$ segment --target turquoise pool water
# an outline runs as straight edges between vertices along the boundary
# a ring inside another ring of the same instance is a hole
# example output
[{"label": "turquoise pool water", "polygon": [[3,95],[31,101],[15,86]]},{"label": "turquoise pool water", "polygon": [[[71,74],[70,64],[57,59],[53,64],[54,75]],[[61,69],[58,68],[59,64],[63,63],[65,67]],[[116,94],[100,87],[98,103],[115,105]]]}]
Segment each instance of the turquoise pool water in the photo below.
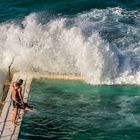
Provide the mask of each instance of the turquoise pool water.
[{"label": "turquoise pool water", "polygon": [[140,87],[138,86],[123,85],[105,86],[96,86],[90,85],[80,81],[70,81],[52,80],[47,81],[33,81],[30,96],[29,103],[34,106],[34,112],[26,113],[23,120],[19,137],[20,140],[69,140],[140,140]]}]

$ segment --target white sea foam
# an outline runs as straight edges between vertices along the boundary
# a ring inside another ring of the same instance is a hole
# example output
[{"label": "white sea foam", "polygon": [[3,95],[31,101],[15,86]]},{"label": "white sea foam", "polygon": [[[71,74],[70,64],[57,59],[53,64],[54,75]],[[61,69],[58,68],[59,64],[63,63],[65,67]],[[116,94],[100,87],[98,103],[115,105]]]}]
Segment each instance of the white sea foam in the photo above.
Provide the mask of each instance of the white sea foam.
[{"label": "white sea foam", "polygon": [[[51,20],[45,24],[39,22],[37,14],[32,14],[26,17],[20,24],[12,23],[6,23],[0,25],[0,65],[0,70],[1,84],[4,79],[2,77],[7,71],[9,65],[14,57],[14,61],[13,66],[14,70],[19,71],[23,71],[28,72],[35,71],[39,72],[46,71],[57,73],[75,74],[76,73],[80,74],[85,77],[85,81],[92,84],[140,84],[140,76],[139,71],[135,68],[133,63],[129,56],[124,54],[124,50],[122,51],[115,44],[111,44],[100,35],[101,28],[103,30],[104,25],[100,28],[98,27],[105,24],[107,16],[108,18],[108,13],[111,13],[112,17],[122,16],[120,9],[112,10],[105,11],[97,10],[87,14],[83,14],[79,15],[75,18],[67,19],[69,18],[59,18]],[[124,59],[120,61],[120,56]],[[139,50],[138,45],[135,49]]]}]

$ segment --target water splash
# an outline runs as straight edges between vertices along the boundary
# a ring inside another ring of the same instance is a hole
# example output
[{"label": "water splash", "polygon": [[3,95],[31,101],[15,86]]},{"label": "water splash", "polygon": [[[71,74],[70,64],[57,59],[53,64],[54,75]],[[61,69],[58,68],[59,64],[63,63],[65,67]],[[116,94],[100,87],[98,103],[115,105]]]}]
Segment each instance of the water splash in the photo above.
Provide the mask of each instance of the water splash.
[{"label": "water splash", "polygon": [[[122,9],[113,9],[100,10],[96,10],[86,14],[77,15],[77,18],[59,18],[50,20],[46,23],[42,23],[39,21],[38,14],[32,14],[26,17],[20,24],[16,23],[4,23],[0,25],[0,63],[1,67],[0,70],[6,72],[9,64],[10,64],[13,57],[15,57],[13,68],[17,71],[31,72],[34,71],[41,72],[47,71],[57,73],[73,74],[77,73],[85,77],[85,79],[88,83],[95,84],[122,84],[120,83],[138,84],[140,83],[139,79],[139,71],[135,67],[131,57],[125,54],[123,49],[117,47],[117,42],[109,43],[103,34],[104,29],[108,27],[106,21],[109,14],[113,19],[118,16],[117,21],[122,15]],[[108,23],[110,26],[111,22]],[[0,75],[3,75],[2,72]],[[101,28],[98,27],[101,26]]]}]

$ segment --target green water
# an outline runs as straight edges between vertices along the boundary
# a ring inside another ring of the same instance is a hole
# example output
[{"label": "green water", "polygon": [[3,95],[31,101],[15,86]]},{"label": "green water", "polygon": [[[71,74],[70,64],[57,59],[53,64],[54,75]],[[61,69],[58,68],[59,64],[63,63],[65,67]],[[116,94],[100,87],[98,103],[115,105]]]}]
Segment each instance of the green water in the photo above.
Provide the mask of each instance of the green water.
[{"label": "green water", "polygon": [[19,137],[20,140],[43,140],[47,139],[52,140],[140,140],[140,87],[138,86],[122,85],[124,86],[97,86],[89,85],[83,82],[75,81],[69,81],[51,80],[49,81],[34,81],[32,85],[29,102],[31,104],[34,106],[34,111],[30,113],[26,113],[24,117],[22,126],[21,127],[21,131]]}]

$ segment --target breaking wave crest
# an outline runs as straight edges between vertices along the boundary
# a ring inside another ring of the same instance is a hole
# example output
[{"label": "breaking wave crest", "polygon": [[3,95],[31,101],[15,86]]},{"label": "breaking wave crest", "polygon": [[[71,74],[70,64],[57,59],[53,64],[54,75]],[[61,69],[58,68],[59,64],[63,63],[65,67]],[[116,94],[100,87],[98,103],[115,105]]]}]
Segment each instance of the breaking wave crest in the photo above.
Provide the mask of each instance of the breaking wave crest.
[{"label": "breaking wave crest", "polygon": [[[4,23],[0,25],[0,67],[0,72],[1,82],[3,81],[7,71],[8,67],[14,57],[14,61],[12,66],[15,71],[28,72],[42,72],[46,71],[55,73],[68,74],[78,74],[83,76],[88,83],[95,84],[140,84],[140,76],[138,66],[128,54],[128,50],[130,51],[138,49],[139,51],[139,45],[137,44],[131,48],[128,46],[126,49],[122,44],[122,42],[126,43],[126,36],[121,36],[117,37],[119,34],[119,29],[126,27],[124,33],[127,32],[129,36],[129,29],[133,27],[119,21],[123,15],[122,14],[122,9],[116,8],[100,10],[95,10],[88,13],[84,13],[72,18],[59,18],[47,20],[47,23],[42,23],[39,19],[40,14],[31,14],[24,19],[21,23],[17,23],[14,21],[11,23]],[[116,41],[107,31],[114,31],[110,29],[116,30],[117,26],[118,28],[116,35]],[[118,47],[119,42],[121,45],[124,47]],[[114,23],[112,19],[115,19]],[[112,29],[108,28],[112,26]],[[132,44],[129,41],[128,44]],[[112,18],[109,20],[110,16]],[[115,24],[117,22],[120,24]]]}]

